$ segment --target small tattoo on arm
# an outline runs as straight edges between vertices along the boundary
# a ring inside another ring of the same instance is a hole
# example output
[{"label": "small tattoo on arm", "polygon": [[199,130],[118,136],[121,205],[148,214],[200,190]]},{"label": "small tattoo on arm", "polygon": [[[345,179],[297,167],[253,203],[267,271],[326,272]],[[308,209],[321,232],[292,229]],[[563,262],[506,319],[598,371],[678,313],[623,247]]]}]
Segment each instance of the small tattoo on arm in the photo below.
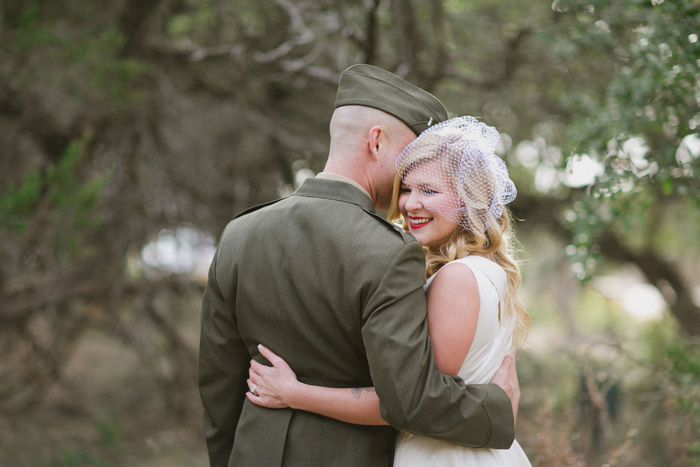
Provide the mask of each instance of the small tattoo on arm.
[{"label": "small tattoo on arm", "polygon": [[351,388],[351,391],[353,395],[356,400],[359,400],[363,391],[368,392],[375,392],[375,390],[372,386],[368,388]]}]

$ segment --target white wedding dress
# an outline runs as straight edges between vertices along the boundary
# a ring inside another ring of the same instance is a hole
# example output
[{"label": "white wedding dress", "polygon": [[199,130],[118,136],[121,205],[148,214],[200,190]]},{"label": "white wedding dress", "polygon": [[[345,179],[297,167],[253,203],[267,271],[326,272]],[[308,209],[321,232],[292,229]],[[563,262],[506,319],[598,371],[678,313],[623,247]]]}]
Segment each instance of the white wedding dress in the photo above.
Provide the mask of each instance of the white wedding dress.
[{"label": "white wedding dress", "polygon": [[[467,356],[458,374],[468,384],[487,384],[500,366],[504,357],[509,353],[513,334],[513,323],[499,322],[499,303],[503,301],[505,295],[507,280],[505,271],[495,263],[485,258],[477,256],[470,256],[453,261],[470,267],[476,278],[480,299],[480,306],[477,326],[474,339]],[[469,448],[434,439],[400,432],[397,442],[394,463],[394,467],[424,467],[469,466],[486,467],[531,466],[530,462],[518,442],[514,441],[509,450],[502,450],[483,448]],[[435,275],[428,279],[425,286],[426,292]]]}]

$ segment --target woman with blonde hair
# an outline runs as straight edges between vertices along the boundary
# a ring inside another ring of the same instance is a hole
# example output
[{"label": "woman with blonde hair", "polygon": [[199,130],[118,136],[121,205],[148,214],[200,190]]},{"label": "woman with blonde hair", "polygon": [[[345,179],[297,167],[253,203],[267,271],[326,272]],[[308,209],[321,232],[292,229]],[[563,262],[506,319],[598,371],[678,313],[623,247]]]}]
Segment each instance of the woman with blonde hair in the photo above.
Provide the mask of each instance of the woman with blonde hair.
[{"label": "woman with blonde hair", "polygon": [[[436,361],[442,373],[460,376],[468,384],[487,384],[496,372],[505,356],[524,344],[530,320],[517,294],[521,278],[513,252],[515,242],[509,210],[505,206],[515,198],[516,190],[504,162],[494,153],[499,136],[497,131],[471,117],[457,117],[431,127],[406,147],[396,161],[397,177],[389,218],[415,237],[426,252],[426,291],[428,303],[427,322]],[[378,397],[372,388],[340,389],[306,385],[300,382],[284,360],[265,347],[260,346],[261,353],[274,365],[270,367],[252,361],[248,385],[255,390],[246,394],[252,403],[271,408],[289,407],[313,412],[353,424],[386,424],[380,414]],[[397,439],[394,466],[525,466],[531,464],[516,440],[508,451],[472,448],[402,432]]]}]

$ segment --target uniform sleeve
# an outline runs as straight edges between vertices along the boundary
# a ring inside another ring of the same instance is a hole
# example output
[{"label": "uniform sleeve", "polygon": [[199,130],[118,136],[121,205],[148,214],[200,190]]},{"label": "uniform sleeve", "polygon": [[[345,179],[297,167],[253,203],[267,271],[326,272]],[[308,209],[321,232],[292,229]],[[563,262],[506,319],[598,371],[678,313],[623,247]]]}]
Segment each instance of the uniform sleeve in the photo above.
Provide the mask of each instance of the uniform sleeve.
[{"label": "uniform sleeve", "polygon": [[204,409],[204,425],[206,441],[211,467],[224,467],[228,465],[234,441],[235,431],[245,398],[248,363],[250,358],[239,333],[233,305],[225,300],[216,278],[217,255],[211,265],[202,303],[199,361],[199,390]]},{"label": "uniform sleeve", "polygon": [[466,385],[460,377],[442,375],[434,360],[432,345],[427,332],[426,301],[423,289],[425,260],[420,245],[410,241],[395,257],[376,290],[368,301],[363,316],[363,336],[373,381],[380,400],[380,410],[384,419],[399,430],[471,447],[509,448],[514,439],[514,423],[510,401],[505,391],[494,385]]}]

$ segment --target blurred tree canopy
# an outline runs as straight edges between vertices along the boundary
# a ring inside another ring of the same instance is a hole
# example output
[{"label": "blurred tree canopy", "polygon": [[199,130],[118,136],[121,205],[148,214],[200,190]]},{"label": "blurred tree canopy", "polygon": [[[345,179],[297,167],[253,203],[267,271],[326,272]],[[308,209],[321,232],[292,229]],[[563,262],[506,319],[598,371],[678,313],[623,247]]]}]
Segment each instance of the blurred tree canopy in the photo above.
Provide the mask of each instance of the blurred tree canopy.
[{"label": "blurred tree canopy", "polygon": [[[555,0],[551,2],[365,0],[361,2],[273,0],[132,0],[86,2],[75,0],[0,0],[0,349],[0,405],[20,409],[40,397],[49,382],[57,378],[79,335],[87,328],[97,329],[137,346],[165,389],[194,378],[195,358],[175,329],[181,294],[202,287],[189,276],[153,274],[135,267],[143,247],[163,230],[188,225],[216,237],[233,215],[249,206],[290,193],[300,173],[321,171],[326,156],[329,124],[339,72],[352,64],[365,61],[393,71],[436,94],[454,114],[476,115],[503,132],[503,152],[520,192],[512,207],[524,235],[547,231],[566,239],[574,276],[585,281],[610,262],[633,263],[664,296],[683,333],[700,336],[700,309],[693,297],[699,234],[700,88],[700,4],[694,0]],[[182,405],[178,391],[165,391],[174,408]],[[157,338],[139,332],[146,322]]]}]

